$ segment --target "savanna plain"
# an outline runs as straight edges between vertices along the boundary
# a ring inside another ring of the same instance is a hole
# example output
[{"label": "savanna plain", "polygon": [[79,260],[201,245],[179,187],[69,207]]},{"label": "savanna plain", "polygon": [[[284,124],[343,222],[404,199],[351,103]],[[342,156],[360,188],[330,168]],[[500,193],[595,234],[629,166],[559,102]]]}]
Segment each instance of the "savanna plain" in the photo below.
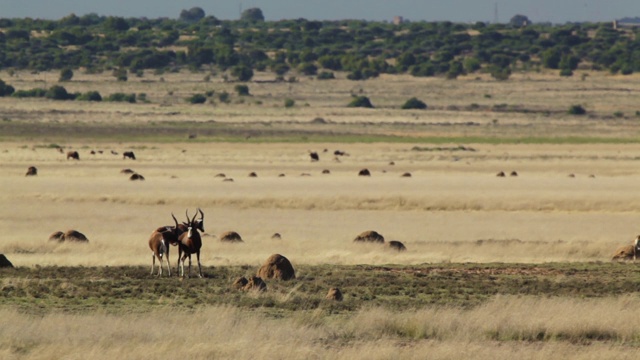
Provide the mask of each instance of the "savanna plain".
[{"label": "savanna plain", "polygon": [[[639,296],[640,272],[636,262],[611,262],[615,249],[632,244],[639,232],[640,196],[640,81],[637,75],[623,76],[592,72],[561,79],[554,73],[513,74],[508,81],[498,82],[487,76],[462,76],[455,80],[394,75],[358,82],[343,79],[324,81],[301,77],[295,82],[272,82],[268,74],[255,74],[248,97],[234,94],[234,83],[200,73],[146,74],[123,83],[106,74],[78,74],[63,86],[70,92],[100,91],[144,94],[145,101],[122,103],[0,98],[0,250],[16,267],[0,269],[0,359],[168,358],[385,359],[550,359],[636,359],[640,344]],[[173,276],[150,276],[152,256],[147,241],[154,228],[173,224],[172,212],[181,222],[199,208],[205,213],[202,254],[203,278],[176,276],[177,248],[169,249]],[[288,257],[297,273],[294,281],[268,280],[265,292],[236,290],[230,285],[240,276],[252,276],[271,254]],[[57,73],[0,72],[0,77],[20,90],[56,84]],[[376,230],[388,240],[399,240],[408,248],[402,253],[381,244],[353,243],[354,237],[366,230]],[[90,238],[88,243],[48,242],[51,232],[76,229]],[[215,93],[230,92],[230,101],[192,105],[184,99],[195,93]],[[353,95],[367,95],[375,106],[371,109],[346,107]],[[401,110],[401,103],[414,96],[428,104],[427,110]],[[221,233],[234,230],[244,238],[242,243],[220,242]],[[343,302],[324,299],[332,286],[343,291]],[[131,181],[120,171],[128,167],[145,177],[145,181]],[[568,115],[570,105],[584,105],[586,116]],[[79,151],[80,160],[67,159],[58,149]],[[24,176],[29,166],[37,166],[38,176]],[[123,151],[135,151],[136,160],[122,158]],[[369,169],[371,176],[357,176],[361,169]],[[319,161],[311,161],[309,152],[317,152]],[[294,100],[294,106],[284,106],[285,99]]]}]

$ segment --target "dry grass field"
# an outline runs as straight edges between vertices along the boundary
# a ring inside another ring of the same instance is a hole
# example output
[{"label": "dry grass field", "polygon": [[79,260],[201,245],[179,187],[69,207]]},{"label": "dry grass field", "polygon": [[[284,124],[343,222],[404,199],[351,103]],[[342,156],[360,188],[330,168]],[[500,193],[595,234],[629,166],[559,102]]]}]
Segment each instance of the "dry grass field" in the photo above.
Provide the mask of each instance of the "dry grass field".
[{"label": "dry grass field", "polygon": [[[92,358],[134,357],[144,359],[188,354],[189,358],[403,358],[492,358],[635,358],[640,338],[633,311],[638,307],[637,264],[607,264],[617,247],[630,244],[640,232],[637,221],[640,210],[640,106],[637,102],[640,86],[637,75],[624,77],[595,73],[561,80],[556,74],[514,74],[508,82],[496,82],[487,77],[463,77],[455,81],[388,76],[362,82],[301,79],[295,83],[249,82],[251,97],[240,97],[217,75],[204,82],[204,74],[149,74],[120,84],[110,74],[87,75],[78,71],[71,82],[62,84],[69,92],[99,91],[104,96],[114,92],[145,94],[149,103],[99,103],[0,98],[0,249],[22,273],[33,269],[121,267],[148,271],[152,263],[147,240],[153,228],[172,224],[171,212],[181,220],[199,208],[205,212],[202,261],[210,277],[219,269],[257,268],[272,253],[284,254],[302,273],[298,284],[275,296],[275,303],[296,302],[295,290],[306,281],[313,282],[312,269],[364,265],[410,267],[505,263],[560,267],[562,275],[540,276],[539,281],[561,282],[577,269],[599,266],[628,275],[630,281],[589,301],[590,294],[515,292],[508,296],[490,295],[477,301],[456,300],[452,306],[415,304],[404,310],[358,297],[333,314],[331,305],[295,307],[276,316],[259,311],[261,304],[235,307],[232,301],[206,301],[182,310],[178,294],[174,304],[164,295],[145,311],[96,305],[91,296],[69,311],[45,304],[30,290],[17,297],[12,291],[45,281],[4,270],[0,271],[0,317],[13,325],[1,329],[0,355],[3,359]],[[0,78],[20,90],[56,85],[57,74],[0,73]],[[386,239],[403,241],[408,251],[397,252],[380,245],[352,243],[357,234],[367,230],[379,231]],[[76,229],[89,237],[89,244],[62,244],[46,241],[52,232]],[[185,97],[207,91],[232,93],[230,103],[187,104]],[[357,109],[345,107],[352,94],[369,96],[376,109]],[[400,110],[402,103],[414,95],[428,104],[428,110]],[[238,231],[245,243],[233,244],[219,242],[221,232]],[[120,170],[130,168],[145,176],[146,181],[131,181]],[[585,117],[566,114],[573,104],[581,104],[589,111]],[[68,160],[56,147],[79,151],[80,161]],[[214,279],[166,279],[177,286]],[[28,166],[37,166],[38,176],[25,177]],[[122,151],[134,151],[138,160],[123,159]],[[321,160],[311,163],[308,151],[317,151]],[[274,295],[246,294],[234,299],[257,298]],[[295,107],[283,107],[285,98],[295,99]],[[371,171],[371,177],[357,176],[364,167]],[[172,247],[171,261],[175,270],[177,251]],[[271,80],[267,74],[257,74],[256,80]],[[334,150],[346,151],[349,155],[334,157]],[[234,279],[217,277],[221,285]],[[152,285],[158,281],[141,274]]]}]

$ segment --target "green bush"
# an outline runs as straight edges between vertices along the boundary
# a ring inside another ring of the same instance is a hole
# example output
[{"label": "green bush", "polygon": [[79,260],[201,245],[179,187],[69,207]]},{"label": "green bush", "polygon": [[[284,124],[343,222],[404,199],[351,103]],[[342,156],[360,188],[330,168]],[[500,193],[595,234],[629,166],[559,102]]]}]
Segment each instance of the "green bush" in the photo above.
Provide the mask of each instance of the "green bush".
[{"label": "green bush", "polygon": [[353,99],[348,105],[348,107],[357,107],[372,108],[374,107],[371,102],[369,98],[365,96],[357,96],[353,98]]},{"label": "green bush", "polygon": [[333,72],[323,71],[317,75],[317,79],[320,80],[326,80],[335,79],[335,76]]},{"label": "green bush", "polygon": [[109,95],[105,100],[104,98],[105,101],[118,102],[123,102],[136,103],[136,95],[132,93],[133,94],[115,93],[114,93]]},{"label": "green bush", "polygon": [[580,105],[573,105],[569,108],[568,112],[569,114],[574,115],[582,115],[586,114],[586,110]]},{"label": "green bush", "polygon": [[234,89],[239,96],[248,96],[250,95],[249,91],[249,87],[246,85],[236,85],[234,88]]},{"label": "green bush", "polygon": [[82,101],[98,101],[96,102],[102,101],[102,98],[99,92],[95,91],[89,91],[78,96],[76,99]]},{"label": "green bush", "polygon": [[229,92],[223,91],[222,92],[218,94],[218,100],[224,103],[228,103],[230,98]]},{"label": "green bush", "polygon": [[66,68],[61,70],[58,82],[63,82],[70,81],[73,77],[74,73],[73,72],[70,68]]},{"label": "green bush", "polygon": [[295,101],[293,99],[287,98],[284,102],[284,106],[287,108],[293,107],[295,105]]},{"label": "green bush", "polygon": [[402,109],[425,109],[427,108],[427,104],[420,100],[415,97],[412,97],[412,98],[408,100],[402,105]]},{"label": "green bush", "polygon": [[571,69],[567,68],[563,68],[560,72],[560,76],[567,77],[569,77],[573,75],[573,71]]},{"label": "green bush", "polygon": [[201,104],[205,103],[207,99],[206,96],[205,96],[201,94],[195,94],[186,99],[187,101],[188,102],[192,104]]},{"label": "green bush", "polygon": [[0,97],[12,95],[15,91],[14,87],[5,83],[3,80],[0,80]]},{"label": "green bush", "polygon": [[11,95],[14,97],[20,98],[35,97],[44,97],[46,93],[46,90],[41,88],[34,88],[30,90],[20,90],[16,91]]},{"label": "green bush", "polygon": [[69,94],[65,88],[61,86],[55,85],[46,91],[45,96],[46,98],[54,100],[72,100],[76,97],[72,94]]}]

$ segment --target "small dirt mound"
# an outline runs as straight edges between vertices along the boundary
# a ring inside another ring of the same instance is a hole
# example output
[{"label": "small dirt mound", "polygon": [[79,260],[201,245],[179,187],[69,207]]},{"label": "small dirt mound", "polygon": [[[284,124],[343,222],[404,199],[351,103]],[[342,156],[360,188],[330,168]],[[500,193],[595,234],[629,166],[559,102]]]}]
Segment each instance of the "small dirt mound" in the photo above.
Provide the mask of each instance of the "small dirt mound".
[{"label": "small dirt mound", "polygon": [[504,172],[502,171],[501,171],[495,175],[497,176],[495,177],[504,177],[506,176]]},{"label": "small dirt mound", "polygon": [[266,261],[258,271],[257,276],[267,279],[271,279],[286,280],[295,279],[295,272],[291,264],[287,258],[279,254],[272,254]]},{"label": "small dirt mound", "polygon": [[616,261],[633,260],[634,252],[634,245],[627,245],[622,247],[621,247],[616,250],[612,257],[612,261]]},{"label": "small dirt mound", "polygon": [[325,299],[329,300],[338,301],[342,301],[343,299],[343,295],[339,288],[330,288],[325,298]]},{"label": "small dirt mound", "polygon": [[63,242],[64,240],[64,234],[62,231],[58,231],[51,234],[48,239],[50,241],[54,241]]},{"label": "small dirt mound", "polygon": [[27,171],[25,176],[36,176],[38,171],[37,172],[37,168],[34,166],[30,166]]},{"label": "small dirt mound", "polygon": [[220,236],[220,241],[225,242],[233,242],[231,243],[238,242],[243,242],[243,240],[239,234],[237,232],[233,231],[229,231],[222,233]]},{"label": "small dirt mound", "polygon": [[137,173],[133,173],[130,177],[129,179],[132,181],[143,181],[146,179],[142,175]]},{"label": "small dirt mound", "polygon": [[76,230],[70,229],[71,230],[67,230],[64,234],[64,240],[67,241],[83,242],[87,242],[89,241],[87,237],[83,234]]},{"label": "small dirt mound", "polygon": [[224,177],[223,182],[234,182],[234,179],[232,178],[225,178]]},{"label": "small dirt mound", "polygon": [[232,288],[237,289],[242,289],[248,284],[248,280],[244,277],[238,277],[232,284]]},{"label": "small dirt mound", "polygon": [[14,267],[12,263],[8,260],[4,254],[0,254],[0,268],[12,268]]},{"label": "small dirt mound", "polygon": [[371,174],[369,170],[365,168],[365,169],[360,170],[358,174],[358,176],[371,176]]},{"label": "small dirt mound", "polygon": [[246,291],[258,291],[262,292],[267,290],[267,286],[265,282],[261,278],[257,276],[254,276],[249,279],[248,278],[247,284],[242,288]]},{"label": "small dirt mound", "polygon": [[366,231],[358,235],[354,240],[354,242],[367,242],[380,243],[384,243],[384,238],[382,235],[375,231]]},{"label": "small dirt mound", "polygon": [[274,233],[271,237],[271,239],[280,239],[282,238],[280,233]]},{"label": "small dirt mound", "polygon": [[135,172],[134,170],[127,168],[126,169],[122,169],[120,172],[120,173],[127,174],[134,174]]},{"label": "small dirt mound", "polygon": [[257,177],[257,173],[256,172],[253,172],[249,173],[248,177],[255,177],[253,178]]},{"label": "small dirt mound", "polygon": [[406,172],[402,174],[401,177],[412,177],[412,174],[408,172]]},{"label": "small dirt mound", "polygon": [[322,174],[330,174],[331,173],[330,170],[326,169],[325,168],[322,172]]},{"label": "small dirt mound", "polygon": [[223,173],[219,173],[214,176],[215,177],[225,178],[227,176]]},{"label": "small dirt mound", "polygon": [[394,240],[390,241],[387,244],[388,247],[394,250],[401,251],[406,251],[406,247],[405,246],[402,242]]}]

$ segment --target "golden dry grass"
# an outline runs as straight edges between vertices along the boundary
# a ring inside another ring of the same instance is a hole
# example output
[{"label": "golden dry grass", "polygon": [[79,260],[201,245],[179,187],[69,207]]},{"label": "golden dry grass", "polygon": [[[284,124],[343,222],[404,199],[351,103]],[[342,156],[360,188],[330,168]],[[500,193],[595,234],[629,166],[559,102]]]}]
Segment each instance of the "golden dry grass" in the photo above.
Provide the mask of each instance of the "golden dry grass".
[{"label": "golden dry grass", "polygon": [[[411,151],[411,145],[310,144],[149,144],[136,149],[137,161],[125,160],[109,153],[89,155],[89,148],[126,150],[126,144],[80,144],[81,161],[66,160],[57,150],[3,142],[0,157],[2,188],[0,218],[0,230],[5,234],[0,250],[18,265],[125,265],[146,264],[149,259],[146,241],[155,227],[172,224],[171,212],[183,220],[185,210],[200,207],[205,213],[205,229],[210,236],[204,236],[203,261],[204,265],[259,264],[272,253],[282,253],[296,263],[321,264],[457,262],[527,262],[608,260],[616,247],[632,242],[638,231],[634,220],[640,207],[636,189],[640,174],[636,156],[640,156],[639,145],[474,145],[476,153],[428,153]],[[410,251],[394,255],[378,247],[350,243],[355,236],[365,230],[376,230],[389,240],[401,240]],[[88,236],[90,243],[86,246],[47,244],[49,233],[75,228]],[[326,158],[311,164],[306,153],[308,147],[347,148],[351,155],[338,164]],[[220,243],[214,235],[230,230],[239,232],[251,250],[246,247]],[[120,169],[131,168],[147,177],[145,182],[130,182]],[[520,177],[495,178],[496,171],[517,169]],[[23,175],[29,165],[38,166],[39,176],[27,178]],[[356,176],[362,166],[373,170],[370,179]],[[232,184],[214,176],[221,171],[236,180]],[[275,231],[283,235],[281,240],[270,239]],[[401,178],[404,171],[412,171],[413,178]],[[331,175],[321,174],[323,168],[331,168]],[[252,170],[259,174],[255,179],[247,176]]]},{"label": "golden dry grass", "polygon": [[4,359],[45,359],[54,358],[79,359],[89,357],[96,359],[128,358],[149,359],[179,356],[194,359],[226,358],[243,359],[297,359],[301,358],[324,359],[346,358],[361,359],[423,359],[426,353],[432,359],[512,359],[516,357],[524,359],[556,358],[575,359],[611,358],[632,360],[637,354],[636,344],[640,338],[639,325],[635,312],[639,304],[636,297],[609,298],[594,300],[499,297],[476,309],[466,310],[437,307],[409,312],[392,312],[377,308],[362,310],[352,316],[327,318],[316,312],[302,312],[287,318],[269,318],[254,312],[244,312],[232,307],[210,307],[188,311],[170,310],[117,316],[106,314],[77,315],[53,313],[40,316],[27,315],[8,309],[0,310],[4,325],[0,330],[0,355]]},{"label": "golden dry grass", "polygon": [[[89,75],[77,71],[72,82],[63,84],[69,92],[99,90],[103,96],[115,92],[146,93],[149,104],[93,103],[1,98],[2,124],[65,124],[75,132],[61,135],[30,133],[15,140],[0,133],[0,250],[17,266],[56,265],[83,266],[150,265],[149,234],[160,225],[172,225],[172,211],[182,220],[185,209],[202,208],[205,214],[202,260],[204,266],[245,265],[258,266],[271,254],[280,253],[296,264],[414,264],[438,262],[547,262],[608,261],[616,247],[631,243],[638,234],[640,155],[637,93],[640,89],[637,75],[625,77],[596,73],[559,80],[556,73],[514,74],[511,81],[498,83],[484,75],[463,77],[455,81],[388,76],[364,82],[337,81],[325,82],[302,78],[297,84],[250,83],[251,98],[232,97],[231,104],[187,105],[183,98],[209,90],[233,92],[233,85],[218,78],[204,83],[204,74],[150,74],[119,84],[109,74]],[[427,354],[434,359],[636,358],[638,345],[637,296],[593,300],[498,297],[475,309],[429,308],[397,313],[382,309],[367,309],[346,318],[305,311],[278,320],[233,308],[207,307],[194,310],[150,311],[144,314],[62,314],[26,315],[7,308],[0,309],[4,326],[0,329],[0,357],[4,359],[151,357],[186,356],[190,358],[316,358],[419,359]],[[299,143],[208,142],[185,142],[191,123],[232,125],[238,134],[260,134],[260,127],[292,130],[405,136],[404,143]],[[82,129],[98,124],[108,130],[133,125],[146,130],[167,122],[179,124],[173,137],[125,142],[109,132],[102,137],[82,137]],[[22,90],[56,85],[57,73],[0,75],[1,79]],[[413,145],[430,148],[421,138],[496,139],[462,144],[477,151],[412,151]],[[353,244],[353,237],[365,230],[377,230],[388,240],[401,240],[409,250],[400,253],[375,244]],[[501,138],[544,138],[565,137],[595,139],[592,143],[534,144],[499,144]],[[89,244],[47,243],[49,233],[76,228],[89,237]],[[345,108],[352,93],[370,96],[376,110]],[[430,105],[429,111],[401,111],[400,105],[413,95]],[[241,233],[245,244],[224,244],[213,235],[230,230]],[[50,143],[80,151],[81,161],[67,161]],[[582,104],[593,116],[575,118],[565,113],[571,104]],[[145,176],[145,182],[131,182],[119,170],[129,167]],[[351,155],[336,162],[321,150],[345,150]],[[108,153],[134,149],[136,162]],[[492,111],[500,104],[527,110],[514,112]],[[310,163],[307,150],[319,151],[321,161]],[[519,177],[496,178],[495,173],[517,171]],[[25,178],[27,167],[38,166],[38,176]],[[362,167],[372,170],[370,179],[356,176]],[[283,107],[285,97],[296,100],[295,108]],[[310,124],[315,117],[325,118],[330,124]],[[222,172],[235,181],[223,182],[217,175]],[[89,155],[91,149],[105,149],[105,154]],[[257,79],[268,80],[270,75],[258,73]],[[412,178],[400,178],[404,172],[412,172]],[[283,239],[270,239],[278,231]]]}]

